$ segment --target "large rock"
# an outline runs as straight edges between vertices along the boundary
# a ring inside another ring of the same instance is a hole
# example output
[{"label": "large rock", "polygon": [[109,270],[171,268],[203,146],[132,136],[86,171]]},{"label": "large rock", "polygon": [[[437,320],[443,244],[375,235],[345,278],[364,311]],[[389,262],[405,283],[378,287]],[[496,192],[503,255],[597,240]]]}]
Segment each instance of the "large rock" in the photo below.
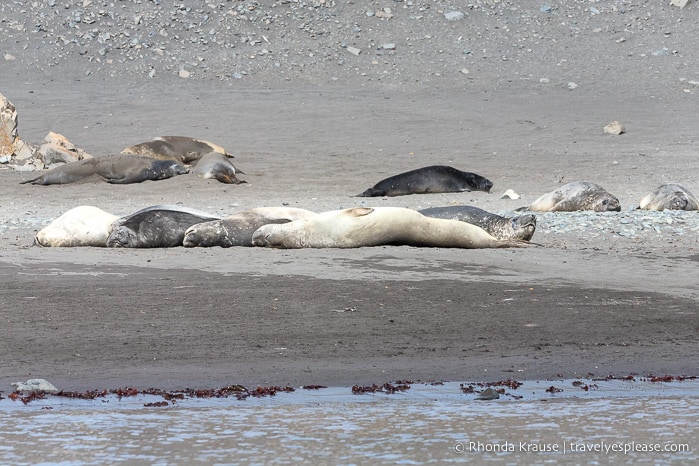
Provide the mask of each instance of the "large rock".
[{"label": "large rock", "polygon": [[82,149],[78,148],[68,140],[65,136],[53,132],[49,132],[38,150],[38,156],[41,160],[46,168],[59,164],[72,162],[84,159],[92,158],[93,157]]},{"label": "large rock", "polygon": [[0,92],[0,163],[8,163],[14,160],[26,160],[32,157],[36,150],[29,144],[19,138],[17,128],[17,114],[15,106]]}]

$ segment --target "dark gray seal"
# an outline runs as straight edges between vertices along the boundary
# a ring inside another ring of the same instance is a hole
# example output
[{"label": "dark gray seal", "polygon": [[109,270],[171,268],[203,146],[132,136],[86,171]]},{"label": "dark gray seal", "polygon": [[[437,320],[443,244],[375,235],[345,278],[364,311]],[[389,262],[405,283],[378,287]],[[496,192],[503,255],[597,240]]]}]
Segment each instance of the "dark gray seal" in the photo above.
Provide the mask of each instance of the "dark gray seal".
[{"label": "dark gray seal", "polygon": [[216,152],[210,152],[197,161],[196,165],[193,170],[194,175],[207,179],[215,179],[222,183],[233,184],[247,183],[237,178],[236,174],[243,173],[235,167],[228,157],[223,154]]},{"label": "dark gray seal", "polygon": [[666,210],[684,210],[688,211],[699,210],[699,200],[688,190],[684,186],[677,184],[663,184],[647,195],[641,200],[638,208],[646,210],[655,210],[659,211]]},{"label": "dark gray seal", "polygon": [[414,194],[420,194],[454,192],[479,191],[489,192],[493,185],[491,181],[475,173],[461,171],[455,168],[448,166],[435,165],[421,168],[399,174],[380,181],[372,187],[357,196],[361,197],[396,196]]},{"label": "dark gray seal", "polygon": [[123,150],[121,154],[137,155],[166,160],[175,160],[187,164],[200,159],[205,155],[211,152],[216,152],[224,155],[228,157],[233,157],[220,145],[200,139],[182,136],[161,136],[149,141],[130,146]]},{"label": "dark gray seal", "polygon": [[193,225],[186,230],[182,246],[189,247],[212,247],[217,246],[225,248],[236,246],[252,246],[252,235],[260,227],[267,224],[280,224],[311,217],[316,213],[303,209],[284,207],[261,207],[237,213],[222,219]]},{"label": "dark gray seal", "polygon": [[505,240],[513,239],[529,241],[534,234],[536,227],[536,216],[532,214],[526,214],[513,217],[504,217],[473,206],[448,206],[444,207],[435,207],[419,210],[419,212],[426,216],[435,218],[450,219],[462,221],[475,225],[485,230],[495,238]]},{"label": "dark gray seal", "polygon": [[620,211],[621,207],[618,198],[600,186],[594,183],[581,181],[566,184],[555,190],[542,196],[536,200],[528,207],[522,208],[517,210],[524,210],[545,212],[562,211],[594,211],[598,212],[613,211]]},{"label": "dark gray seal", "polygon": [[185,232],[192,225],[208,221],[221,219],[220,217],[179,206],[150,206],[131,215],[123,217],[112,223],[111,230],[106,243],[106,247],[143,248],[177,247],[182,245]]},{"label": "dark gray seal", "polygon": [[64,164],[52,169],[38,177],[21,182],[22,185],[27,183],[39,185],[67,184],[76,182],[100,179],[108,183],[119,184],[139,183],[148,180],[160,180],[169,178],[189,171],[182,163],[171,160],[158,160],[146,157],[119,154],[119,155],[92,158]]}]

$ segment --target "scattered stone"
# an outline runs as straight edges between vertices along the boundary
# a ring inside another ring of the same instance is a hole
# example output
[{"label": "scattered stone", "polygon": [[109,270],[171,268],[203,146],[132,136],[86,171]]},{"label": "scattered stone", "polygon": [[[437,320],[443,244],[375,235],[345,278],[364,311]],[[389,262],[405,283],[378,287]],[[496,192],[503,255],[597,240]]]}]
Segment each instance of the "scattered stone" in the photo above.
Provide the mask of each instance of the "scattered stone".
[{"label": "scattered stone", "polygon": [[59,391],[56,387],[49,382],[44,379],[30,379],[25,382],[16,382],[11,384],[17,392],[43,392],[54,393]]},{"label": "scattered stone", "polygon": [[7,61],[12,61],[16,59],[17,58],[13,55],[9,53],[7,53],[4,55],[4,59]]},{"label": "scattered stone", "polygon": [[356,56],[360,55],[361,51],[360,49],[350,46],[348,46],[347,49],[348,52]]},{"label": "scattered stone", "polygon": [[482,391],[478,397],[476,397],[476,400],[490,400],[499,399],[500,395],[499,394],[496,390],[491,387],[489,387]]},{"label": "scattered stone", "polygon": [[185,79],[189,78],[191,75],[192,74],[188,71],[184,69],[181,69],[178,74],[179,77]]},{"label": "scattered stone", "polygon": [[381,46],[381,48],[384,50],[395,50],[396,48],[396,47],[395,43],[386,43]]},{"label": "scattered stone", "polygon": [[615,135],[619,135],[625,133],[625,128],[623,124],[622,124],[618,121],[614,121],[603,127],[604,133]]},{"label": "scattered stone", "polygon": [[516,200],[521,198],[521,197],[518,193],[511,189],[507,189],[503,194],[500,199],[509,199]]},{"label": "scattered stone", "polygon": [[685,7],[687,5],[688,1],[689,0],[671,0],[670,5],[680,7],[681,9]]},{"label": "scattered stone", "polygon": [[445,19],[449,21],[453,21],[462,20],[465,16],[466,15],[462,12],[458,11],[451,11],[444,14]]},{"label": "scattered stone", "polygon": [[567,83],[567,87],[569,90],[573,90],[577,88],[579,86],[575,83],[573,82],[569,82]]}]

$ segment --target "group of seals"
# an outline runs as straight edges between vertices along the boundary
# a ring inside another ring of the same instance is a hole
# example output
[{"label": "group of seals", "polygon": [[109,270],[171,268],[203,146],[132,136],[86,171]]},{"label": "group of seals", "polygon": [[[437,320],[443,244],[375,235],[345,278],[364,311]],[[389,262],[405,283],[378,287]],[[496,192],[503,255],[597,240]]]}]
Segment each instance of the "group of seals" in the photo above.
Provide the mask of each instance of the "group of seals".
[{"label": "group of seals", "polygon": [[412,209],[396,207],[359,207],[320,213],[309,218],[281,224],[268,224],[256,229],[251,240],[255,246],[282,248],[352,248],[385,245],[403,245],[423,247],[468,248],[495,248],[524,246],[524,242],[512,240],[498,240],[479,227],[462,221],[442,219],[427,217]]},{"label": "group of seals", "polygon": [[195,164],[194,173],[203,178],[215,179],[223,183],[234,184],[245,183],[236,177],[236,173],[243,173],[234,166],[230,160],[231,156],[222,146],[203,140],[181,136],[163,136],[147,142],[128,147],[118,155],[92,158],[64,164],[52,169],[38,177],[21,182],[39,185],[66,184],[91,179],[100,179],[109,183],[122,184],[137,183],[148,180],[160,180],[190,172],[184,164]]},{"label": "group of seals", "polygon": [[416,169],[393,176],[380,181],[372,187],[359,194],[358,197],[396,196],[415,194],[444,193],[451,192],[480,191],[489,192],[493,185],[491,181],[484,177],[474,173],[465,172],[449,166],[436,165]]},{"label": "group of seals", "polygon": [[[597,212],[620,211],[621,206],[618,198],[597,184],[583,181],[576,181],[564,185],[559,188],[540,197],[528,206],[516,210],[524,210],[544,212],[593,211]],[[642,199],[639,204],[638,209],[663,211],[661,210],[699,210],[699,200],[687,189],[682,185],[672,183],[661,185]]]},{"label": "group of seals", "polygon": [[159,160],[146,157],[119,154],[118,155],[88,159],[67,163],[52,169],[38,177],[21,182],[21,184],[48,185],[72,183],[96,178],[112,184],[121,184],[138,183],[148,180],[162,180],[190,172],[182,163],[172,160]]},{"label": "group of seals", "polygon": [[[301,247],[338,247],[342,248],[393,244],[419,246],[473,248],[521,246],[533,233],[535,223],[533,215],[529,223],[522,222],[520,228],[506,227],[511,220],[477,209],[468,216],[460,216],[461,220],[436,218],[424,215],[412,209],[391,207],[345,209],[318,214],[304,209],[285,207],[262,207],[239,212],[224,218],[179,206],[152,206],[120,218],[96,207],[82,206],[66,212],[37,233],[34,244],[42,246],[83,246],[139,248],[178,247],[204,247],[261,246],[294,248]],[[469,222],[476,220],[488,226],[495,235]],[[285,227],[278,230],[273,227]]]}]

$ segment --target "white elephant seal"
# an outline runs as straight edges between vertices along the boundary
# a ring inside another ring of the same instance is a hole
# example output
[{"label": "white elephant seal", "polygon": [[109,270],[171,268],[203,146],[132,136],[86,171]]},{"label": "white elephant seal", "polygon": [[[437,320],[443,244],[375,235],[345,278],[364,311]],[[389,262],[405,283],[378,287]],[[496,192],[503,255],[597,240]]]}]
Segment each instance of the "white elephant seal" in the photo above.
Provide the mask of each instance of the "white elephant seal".
[{"label": "white elephant seal", "polygon": [[105,247],[111,225],[118,217],[97,207],[91,206],[80,206],[69,210],[54,220],[38,232],[34,240],[34,245],[49,247],[75,247],[82,246]]},{"label": "white elephant seal", "polygon": [[646,210],[655,210],[659,211],[666,210],[684,210],[688,211],[699,210],[699,201],[691,192],[681,185],[677,184],[663,184],[647,195],[641,200],[638,208]]},{"label": "white elephant seal", "polygon": [[226,248],[234,246],[253,246],[252,239],[253,233],[263,225],[287,223],[296,220],[308,218],[316,215],[315,213],[304,209],[285,207],[262,207],[236,213],[220,220],[216,220],[193,225],[186,230],[182,246],[189,247],[210,247],[217,246]]},{"label": "white elephant seal", "polygon": [[240,180],[235,175],[239,173],[243,174],[243,172],[237,169],[230,160],[230,159],[223,154],[216,152],[210,152],[197,161],[196,165],[193,170],[194,174],[205,179],[215,179],[222,183],[233,184],[247,183]]},{"label": "white elephant seal", "polygon": [[182,163],[172,160],[158,160],[146,157],[119,154],[111,156],[98,157],[67,163],[52,169],[40,176],[20,183],[24,184],[28,183],[38,185],[68,184],[76,182],[100,179],[110,184],[125,184],[138,183],[148,180],[157,181],[190,172]]},{"label": "white elephant seal", "polygon": [[479,227],[465,222],[427,217],[412,209],[393,207],[359,207],[348,209],[320,213],[310,218],[282,224],[272,224],[264,225],[254,232],[252,240],[255,246],[283,248],[350,248],[385,245],[404,245],[424,247],[469,248],[490,248],[523,246],[528,243],[511,240],[498,240]]},{"label": "white elephant seal", "polygon": [[167,206],[159,205],[145,208],[131,215],[117,219],[112,223],[110,232],[106,242],[106,247],[139,248],[150,248],[173,247],[181,246],[185,232],[190,226],[207,221],[220,219],[220,217],[184,207],[178,206]]},{"label": "white elephant seal", "polygon": [[534,234],[536,227],[536,216],[532,214],[526,214],[513,217],[504,217],[473,206],[446,206],[444,207],[435,207],[419,210],[419,212],[428,217],[458,220],[473,224],[483,229],[495,238],[505,240],[513,239],[520,240],[529,241]]},{"label": "white elephant seal", "polygon": [[228,157],[233,157],[220,145],[200,139],[183,136],[160,136],[152,140],[127,147],[122,152],[122,154],[138,155],[157,159],[168,160],[174,160],[182,163],[187,164],[200,159],[205,155],[211,152],[216,152],[224,155]]},{"label": "white elephant seal", "polygon": [[618,198],[600,186],[594,183],[581,181],[566,184],[555,190],[542,196],[533,202],[529,207],[517,210],[524,210],[544,212],[565,211],[594,211],[598,212],[613,211],[620,211],[621,207]]}]

